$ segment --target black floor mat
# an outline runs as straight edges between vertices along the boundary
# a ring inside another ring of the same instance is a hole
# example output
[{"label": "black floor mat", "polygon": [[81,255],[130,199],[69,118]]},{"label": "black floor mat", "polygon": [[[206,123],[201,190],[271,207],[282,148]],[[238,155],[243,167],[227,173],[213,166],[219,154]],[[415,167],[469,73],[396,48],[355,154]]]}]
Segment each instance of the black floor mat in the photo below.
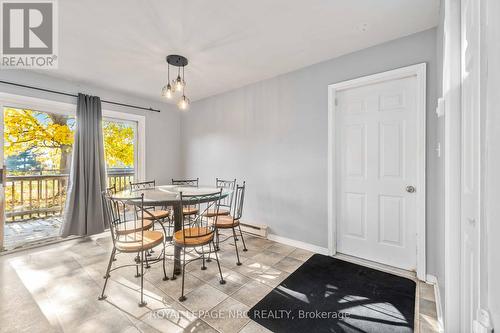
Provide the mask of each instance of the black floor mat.
[{"label": "black floor mat", "polygon": [[315,254],[252,308],[248,313],[250,318],[274,332],[304,332],[308,333],[327,332],[413,332],[414,325],[415,295],[416,284],[412,280],[326,256]]}]

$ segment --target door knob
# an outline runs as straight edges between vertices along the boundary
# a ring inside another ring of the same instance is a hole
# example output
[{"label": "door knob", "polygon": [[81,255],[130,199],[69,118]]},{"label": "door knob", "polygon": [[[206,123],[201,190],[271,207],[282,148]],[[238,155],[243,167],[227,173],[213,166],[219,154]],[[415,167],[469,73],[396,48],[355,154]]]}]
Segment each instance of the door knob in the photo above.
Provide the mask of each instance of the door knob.
[{"label": "door knob", "polygon": [[414,193],[416,190],[414,186],[409,185],[409,186],[406,187],[406,191],[409,193]]}]

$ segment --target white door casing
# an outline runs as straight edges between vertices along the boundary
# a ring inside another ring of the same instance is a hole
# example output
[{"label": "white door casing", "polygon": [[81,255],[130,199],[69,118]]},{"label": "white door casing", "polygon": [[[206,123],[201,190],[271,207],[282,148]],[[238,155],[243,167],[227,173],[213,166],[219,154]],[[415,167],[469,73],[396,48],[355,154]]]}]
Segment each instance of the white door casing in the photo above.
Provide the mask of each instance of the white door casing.
[{"label": "white door casing", "polygon": [[479,243],[481,222],[480,217],[480,194],[481,190],[480,181],[481,151],[481,108],[480,93],[481,89],[480,78],[480,42],[481,38],[480,19],[480,2],[473,0],[461,0],[461,52],[462,100],[461,185],[461,226],[462,234],[461,238],[460,265],[461,274],[460,285],[460,326],[462,331],[474,332],[473,325],[479,306],[479,286],[480,280]]},{"label": "white door casing", "polygon": [[[329,218],[331,235],[330,242],[331,254],[338,252],[408,270],[416,270],[419,279],[425,279],[425,64],[419,64],[329,86],[330,112],[329,133]],[[416,192],[411,192],[408,186],[413,186]]]}]

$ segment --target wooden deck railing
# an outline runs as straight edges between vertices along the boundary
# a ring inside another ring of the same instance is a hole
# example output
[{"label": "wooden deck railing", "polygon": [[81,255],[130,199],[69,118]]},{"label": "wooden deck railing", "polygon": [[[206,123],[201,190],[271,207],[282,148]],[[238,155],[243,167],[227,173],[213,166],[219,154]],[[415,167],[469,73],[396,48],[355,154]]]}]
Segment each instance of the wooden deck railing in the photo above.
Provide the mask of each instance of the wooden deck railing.
[{"label": "wooden deck railing", "polygon": [[[66,197],[68,181],[68,174],[47,174],[45,175],[35,175],[7,176],[5,186],[5,213],[7,221],[18,221],[27,219],[61,215],[63,210]],[[108,186],[116,184],[117,190],[121,190],[127,187],[130,181],[133,181],[134,175],[134,171],[130,169],[121,170],[119,169],[108,170],[107,178]]]}]

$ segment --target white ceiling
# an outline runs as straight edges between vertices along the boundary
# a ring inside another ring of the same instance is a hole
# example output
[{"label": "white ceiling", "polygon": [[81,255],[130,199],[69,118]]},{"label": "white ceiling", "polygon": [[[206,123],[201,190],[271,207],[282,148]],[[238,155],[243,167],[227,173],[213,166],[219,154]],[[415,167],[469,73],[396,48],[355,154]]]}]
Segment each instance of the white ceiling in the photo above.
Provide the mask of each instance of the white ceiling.
[{"label": "white ceiling", "polygon": [[59,46],[59,70],[43,72],[84,84],[91,84],[149,98],[159,99],[161,87],[165,84],[167,67],[164,57],[168,54],[181,54],[187,57],[191,63],[186,67],[187,95],[193,100],[200,99],[374,45],[433,27],[437,24],[439,0],[253,0],[249,1],[227,0],[135,0],[59,0],[60,33]]}]

